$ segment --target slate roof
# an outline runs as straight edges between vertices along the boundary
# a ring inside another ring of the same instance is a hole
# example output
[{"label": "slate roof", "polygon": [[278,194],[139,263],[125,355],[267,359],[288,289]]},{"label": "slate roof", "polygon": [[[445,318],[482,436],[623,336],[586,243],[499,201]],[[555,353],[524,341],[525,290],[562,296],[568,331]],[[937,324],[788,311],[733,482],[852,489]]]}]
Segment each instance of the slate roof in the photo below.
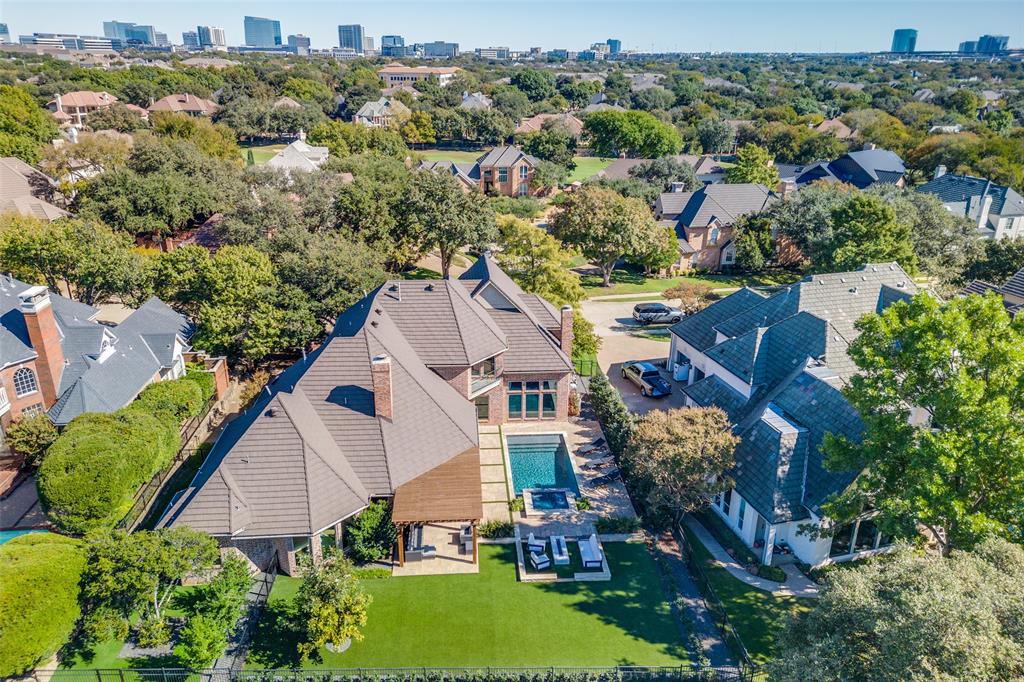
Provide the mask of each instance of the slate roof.
[{"label": "slate roof", "polygon": [[1024,197],[1008,186],[1000,185],[979,177],[946,173],[918,187],[917,191],[935,196],[949,209],[960,214],[969,215],[973,207],[969,204],[970,200],[976,201],[983,197],[992,197],[990,213],[1001,217],[1018,216],[1024,215]]},{"label": "slate roof", "polygon": [[1004,293],[1019,297],[1024,297],[1024,267],[1018,271],[1001,287],[1000,291]]},{"label": "slate roof", "polygon": [[421,163],[420,169],[434,171],[441,171],[452,175],[469,187],[476,187],[480,179],[480,169],[479,164],[473,163],[461,163],[441,160],[443,161],[426,161]]},{"label": "slate roof", "polygon": [[169,95],[156,101],[148,107],[148,111],[153,112],[163,111],[194,114],[209,116],[221,109],[215,102],[186,93]]},{"label": "slate roof", "polygon": [[656,203],[655,212],[661,216],[670,218],[677,215],[680,226],[694,228],[705,227],[716,219],[724,225],[732,224],[739,216],[761,210],[775,199],[775,195],[764,185],[745,183],[741,184],[717,184],[707,185],[693,192],[670,192],[661,194]]},{"label": "slate roof", "polygon": [[477,163],[479,167],[507,167],[512,165],[520,160],[525,158],[530,164],[535,165],[540,162],[538,159],[527,154],[517,147],[513,145],[505,145],[507,146],[496,147],[490,150],[478,159]]},{"label": "slate roof", "polygon": [[730,416],[742,441],[736,450],[735,489],[764,517],[774,523],[807,518],[828,496],[844,489],[855,478],[855,472],[832,473],[825,469],[819,447],[827,431],[857,440],[863,427],[856,412],[843,397],[839,388],[858,370],[848,355],[848,344],[857,337],[855,322],[866,314],[879,311],[918,292],[915,284],[897,264],[871,264],[853,272],[812,275],[772,293],[743,289],[670,327],[673,334],[695,347],[730,374],[751,387],[748,399],[712,374],[682,390],[697,404],[721,406]]},{"label": "slate roof", "polygon": [[265,164],[269,167],[290,171],[295,170],[310,172],[317,170],[327,159],[329,155],[328,147],[310,145],[303,140],[296,140],[278,152]]},{"label": "slate roof", "polygon": [[905,175],[905,168],[901,159],[893,152],[882,149],[868,149],[850,152],[837,159],[826,164],[824,162],[812,165],[797,178],[797,184],[804,184],[820,179],[847,183],[863,189],[875,183],[895,184]]},{"label": "slate roof", "polygon": [[[463,275],[462,281],[388,281],[343,313],[325,344],[280,375],[254,405],[226,428],[193,481],[171,504],[160,522],[161,527],[188,525],[218,536],[247,538],[314,534],[361,510],[371,497],[402,495],[402,513],[432,513],[441,518],[475,512],[480,506],[479,466],[465,465],[478,460],[476,406],[432,370],[447,366],[464,367],[503,352],[505,372],[571,371],[572,365],[545,326],[556,320],[551,305],[523,292],[486,254]],[[390,357],[392,417],[376,414],[371,359],[384,355]],[[449,490],[458,500],[435,495],[422,486],[449,471],[459,471],[459,483]]]}]

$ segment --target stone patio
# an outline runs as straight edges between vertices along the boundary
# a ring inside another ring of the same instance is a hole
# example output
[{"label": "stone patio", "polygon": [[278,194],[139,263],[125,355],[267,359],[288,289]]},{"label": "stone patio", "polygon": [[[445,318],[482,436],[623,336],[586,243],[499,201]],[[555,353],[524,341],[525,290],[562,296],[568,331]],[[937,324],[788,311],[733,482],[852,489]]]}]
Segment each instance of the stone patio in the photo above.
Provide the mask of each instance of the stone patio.
[{"label": "stone patio", "polygon": [[509,509],[509,488],[506,481],[503,439],[498,426],[480,425],[479,430],[479,444],[483,508],[483,521],[500,521],[507,522],[511,520]]},{"label": "stone patio", "polygon": [[472,551],[466,552],[462,549],[459,539],[460,530],[463,524],[453,523],[432,523],[424,525],[423,536],[423,544],[436,546],[436,554],[434,558],[415,561],[407,560],[403,566],[394,565],[392,571],[393,577],[457,574],[470,574],[479,572],[479,564],[473,561]]}]

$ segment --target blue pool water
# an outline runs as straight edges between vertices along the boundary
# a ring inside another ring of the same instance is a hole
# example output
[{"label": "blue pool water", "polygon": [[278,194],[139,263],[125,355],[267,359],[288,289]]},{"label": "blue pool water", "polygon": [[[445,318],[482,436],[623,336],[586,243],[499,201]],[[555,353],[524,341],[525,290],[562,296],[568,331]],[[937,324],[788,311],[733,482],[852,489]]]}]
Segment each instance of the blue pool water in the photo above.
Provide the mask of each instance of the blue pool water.
[{"label": "blue pool water", "polygon": [[513,482],[514,493],[519,496],[524,488],[566,488],[579,495],[579,490],[567,449],[561,435],[511,435],[506,437]]},{"label": "blue pool water", "polygon": [[3,531],[0,531],[0,545],[18,536],[30,533],[41,532],[44,531],[32,530],[7,530]]},{"label": "blue pool water", "polygon": [[561,491],[535,491],[531,493],[533,509],[545,511],[569,508],[569,503],[565,493]]}]

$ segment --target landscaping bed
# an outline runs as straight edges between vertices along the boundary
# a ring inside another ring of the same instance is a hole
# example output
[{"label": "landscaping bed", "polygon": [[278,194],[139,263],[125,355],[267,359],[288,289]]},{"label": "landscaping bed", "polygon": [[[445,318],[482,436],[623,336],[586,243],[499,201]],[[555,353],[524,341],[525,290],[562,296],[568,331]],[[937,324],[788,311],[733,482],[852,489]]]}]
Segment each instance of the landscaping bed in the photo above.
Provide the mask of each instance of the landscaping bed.
[{"label": "landscaping bed", "polygon": [[734,559],[744,567],[751,566],[757,566],[757,575],[780,583],[785,582],[786,574],[780,567],[760,565],[756,556],[725,524],[716,514],[708,509],[703,509],[693,514],[700,522]]},{"label": "landscaping bed", "polygon": [[[516,553],[513,545],[480,545],[480,574],[442,575],[364,581],[363,586],[372,597],[363,642],[355,642],[345,653],[322,652],[322,661],[307,661],[306,665],[338,668],[424,666],[610,666],[620,664],[678,665],[686,662],[685,648],[650,555],[642,544],[610,543],[603,545],[612,570],[611,582],[523,583],[516,581]],[[251,667],[281,668],[299,665],[294,634],[286,627],[290,604],[300,580],[281,575],[276,582],[266,610],[257,629],[247,663]]]}]

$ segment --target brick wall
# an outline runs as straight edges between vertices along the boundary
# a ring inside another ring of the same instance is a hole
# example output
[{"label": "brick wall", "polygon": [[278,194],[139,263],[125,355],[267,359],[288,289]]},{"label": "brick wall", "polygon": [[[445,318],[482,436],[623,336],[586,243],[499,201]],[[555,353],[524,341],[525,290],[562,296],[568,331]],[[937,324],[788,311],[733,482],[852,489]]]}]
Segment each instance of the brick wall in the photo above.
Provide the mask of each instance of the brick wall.
[{"label": "brick wall", "polygon": [[37,384],[39,380],[35,359],[20,364],[8,367],[0,371],[0,383],[5,388],[11,407],[10,411],[3,416],[2,422],[5,427],[12,421],[20,417],[23,410],[33,405],[43,403],[45,409],[51,406],[53,402],[47,403],[42,392],[38,390],[20,398],[16,394],[13,377],[15,372],[21,368],[26,367],[36,372]]},{"label": "brick wall", "polygon": [[[503,380],[501,386],[491,393],[500,395],[502,421],[488,423],[504,423],[508,421],[524,421],[520,419],[508,419],[505,413],[507,402],[507,381],[533,381],[556,380],[556,414],[554,418],[539,419],[539,421],[563,421],[568,419],[569,388],[571,373],[566,373],[561,375],[520,373],[506,373],[502,378]],[[492,397],[491,407],[494,408],[494,401]],[[536,421],[532,419],[526,421]]]},{"label": "brick wall", "polygon": [[444,367],[440,368],[433,368],[433,371],[459,392],[463,396],[468,398],[470,394],[470,389],[471,383],[469,367]]}]

